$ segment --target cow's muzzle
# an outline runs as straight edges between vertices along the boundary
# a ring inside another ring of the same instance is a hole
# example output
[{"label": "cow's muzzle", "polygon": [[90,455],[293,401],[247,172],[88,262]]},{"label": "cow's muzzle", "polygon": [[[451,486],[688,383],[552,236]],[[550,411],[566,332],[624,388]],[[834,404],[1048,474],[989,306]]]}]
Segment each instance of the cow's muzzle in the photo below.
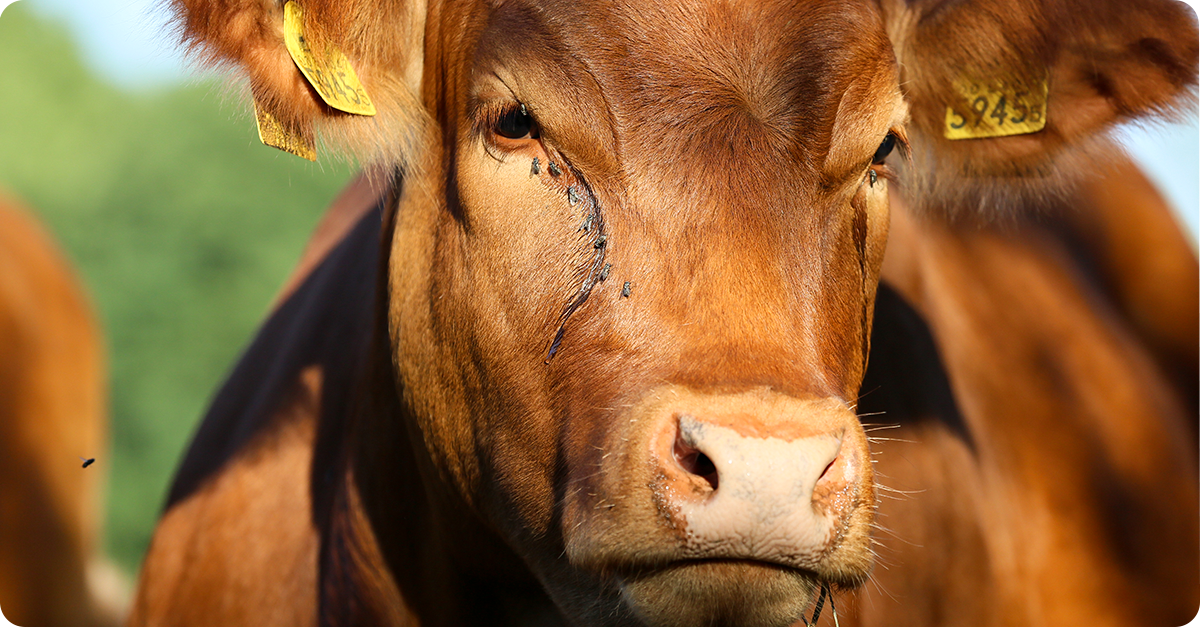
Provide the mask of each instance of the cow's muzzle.
[{"label": "cow's muzzle", "polygon": [[866,579],[872,566],[870,531],[875,505],[869,449],[864,432],[853,412],[841,400],[822,398],[800,399],[763,389],[733,394],[702,394],[675,385],[652,390],[621,419],[607,423],[616,426],[586,468],[601,470],[581,477],[567,497],[565,518],[568,553],[577,565],[617,574],[625,602],[645,621],[675,620],[683,608],[709,608],[718,614],[687,615],[693,623],[795,621],[823,583],[854,587]]},{"label": "cow's muzzle", "polygon": [[706,419],[684,412],[670,419],[652,444],[651,459],[656,468],[651,492],[660,515],[681,535],[686,559],[740,559],[774,563],[815,572],[843,533],[854,508],[862,460],[855,447],[843,447],[846,428],[789,439],[752,429],[740,432],[737,422]]}]

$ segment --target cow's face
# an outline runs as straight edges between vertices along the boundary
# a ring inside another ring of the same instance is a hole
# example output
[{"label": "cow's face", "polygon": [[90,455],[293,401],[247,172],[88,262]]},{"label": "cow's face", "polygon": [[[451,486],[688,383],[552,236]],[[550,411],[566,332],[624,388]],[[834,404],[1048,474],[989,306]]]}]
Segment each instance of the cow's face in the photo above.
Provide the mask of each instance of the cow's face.
[{"label": "cow's face", "polygon": [[[301,0],[311,46],[343,49],[379,107],[377,118],[339,115],[321,103],[284,49],[280,0],[175,0],[186,36],[216,60],[231,60],[246,69],[258,108],[303,140],[318,131],[371,159],[391,161],[404,172],[388,257],[388,322],[396,376],[435,486],[451,491],[516,547],[562,608],[577,621],[795,622],[820,584],[856,585],[870,570],[869,534],[875,497],[867,443],[853,410],[865,364],[874,293],[886,238],[889,192],[931,213],[1029,209],[1069,193],[1071,177],[1105,152],[1095,136],[1113,123],[1172,107],[1195,84],[1195,16],[1173,0],[930,0],[496,1]],[[887,155],[911,142],[912,161]],[[1011,129],[1018,117],[1045,127]]]},{"label": "cow's face", "polygon": [[[879,13],[864,4],[735,3],[664,9],[653,4],[541,6],[512,1],[473,21],[443,21],[441,40],[457,42],[424,71],[444,78],[425,97],[442,104],[438,158],[400,200],[391,277],[395,349],[401,378],[435,458],[462,493],[517,544],[561,605],[594,621],[616,613],[656,622],[795,622],[821,582],[856,585],[870,572],[869,529],[875,500],[867,443],[853,409],[866,358],[873,299],[886,236],[888,169],[882,162],[900,141],[906,108],[898,87],[896,64]],[[580,578],[594,578],[596,591],[578,600]]]}]

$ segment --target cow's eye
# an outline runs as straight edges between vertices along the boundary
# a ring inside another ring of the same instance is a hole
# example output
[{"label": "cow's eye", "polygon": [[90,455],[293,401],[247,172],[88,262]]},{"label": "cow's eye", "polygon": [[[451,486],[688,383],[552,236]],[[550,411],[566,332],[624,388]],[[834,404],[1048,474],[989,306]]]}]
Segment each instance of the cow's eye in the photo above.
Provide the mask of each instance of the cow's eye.
[{"label": "cow's eye", "polygon": [[877,165],[882,164],[895,147],[897,139],[894,133],[889,132],[874,154],[872,164]]},{"label": "cow's eye", "polygon": [[500,136],[511,139],[522,139],[536,137],[536,123],[528,112],[526,106],[522,104],[505,112],[497,121],[494,127],[495,132]]}]

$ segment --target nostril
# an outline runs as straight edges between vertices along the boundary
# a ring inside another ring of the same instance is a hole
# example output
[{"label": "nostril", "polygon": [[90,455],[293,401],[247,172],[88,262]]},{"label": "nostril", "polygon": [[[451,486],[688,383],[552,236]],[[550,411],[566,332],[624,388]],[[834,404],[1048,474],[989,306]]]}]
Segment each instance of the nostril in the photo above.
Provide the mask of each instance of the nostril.
[{"label": "nostril", "polygon": [[696,452],[681,461],[681,465],[686,471],[703,479],[710,485],[713,490],[718,489],[719,478],[715,465],[709,457],[701,452]]},{"label": "nostril", "polygon": [[684,442],[681,438],[677,437],[674,446],[674,457],[681,468],[688,473],[701,478],[708,483],[713,490],[718,489],[719,475],[715,465],[711,458],[696,448]]},{"label": "nostril", "polygon": [[828,475],[830,470],[838,460],[841,456],[835,456],[834,459],[829,462],[823,470],[821,474],[818,478],[818,482],[824,478]]}]

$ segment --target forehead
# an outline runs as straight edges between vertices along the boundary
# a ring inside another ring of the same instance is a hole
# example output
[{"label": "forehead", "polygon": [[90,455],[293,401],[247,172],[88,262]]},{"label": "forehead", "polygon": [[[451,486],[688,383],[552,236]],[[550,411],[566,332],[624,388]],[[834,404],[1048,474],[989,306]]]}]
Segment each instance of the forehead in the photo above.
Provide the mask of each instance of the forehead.
[{"label": "forehead", "polygon": [[[629,148],[654,148],[656,155],[672,149],[686,153],[692,145],[706,145],[720,138],[740,137],[739,146],[756,152],[760,158],[798,157],[820,168],[839,151],[838,119],[852,119],[857,126],[887,128],[903,105],[897,87],[895,59],[877,6],[874,2],[793,0],[638,1],[602,1],[512,0],[495,6],[481,41],[481,50],[513,71],[542,67],[545,79],[531,97],[546,99],[570,85],[599,97],[604,110],[596,120],[608,118]],[[667,146],[659,141],[681,127],[688,128],[688,141]]]},{"label": "forehead", "polygon": [[649,55],[702,64],[737,57],[747,61],[780,61],[801,48],[828,58],[843,57],[854,48],[874,48],[886,41],[878,5],[868,0],[661,0],[653,3],[642,0],[502,0],[493,4],[493,21],[503,22],[504,28],[541,29],[577,49],[599,48],[618,54]]}]

